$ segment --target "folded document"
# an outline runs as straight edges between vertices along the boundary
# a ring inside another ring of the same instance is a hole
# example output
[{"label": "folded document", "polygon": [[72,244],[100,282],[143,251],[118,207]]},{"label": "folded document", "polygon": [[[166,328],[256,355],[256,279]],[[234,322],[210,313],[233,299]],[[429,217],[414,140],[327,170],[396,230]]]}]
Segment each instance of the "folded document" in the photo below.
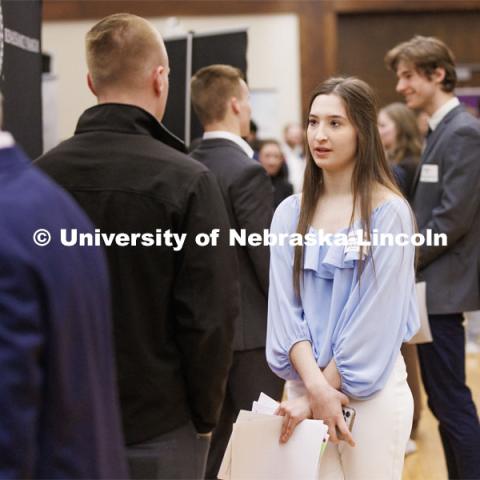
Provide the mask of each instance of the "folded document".
[{"label": "folded document", "polygon": [[222,480],[232,480],[311,479],[317,476],[318,464],[328,440],[328,427],[320,420],[305,420],[297,426],[288,442],[281,445],[279,441],[283,417],[274,415],[279,403],[262,393],[257,401],[253,402],[252,411],[241,410],[235,424],[217,477]]}]

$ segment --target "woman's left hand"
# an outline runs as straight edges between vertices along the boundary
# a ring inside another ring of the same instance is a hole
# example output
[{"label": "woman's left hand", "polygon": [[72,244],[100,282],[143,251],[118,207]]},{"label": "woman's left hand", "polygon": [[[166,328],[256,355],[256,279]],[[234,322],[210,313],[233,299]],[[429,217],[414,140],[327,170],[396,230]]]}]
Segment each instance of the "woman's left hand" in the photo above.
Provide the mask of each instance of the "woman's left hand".
[{"label": "woman's left hand", "polygon": [[291,400],[282,402],[274,413],[277,415],[284,416],[281,433],[280,440],[281,443],[286,443],[291,436],[296,426],[305,419],[312,418],[312,413],[308,397],[306,395]]}]

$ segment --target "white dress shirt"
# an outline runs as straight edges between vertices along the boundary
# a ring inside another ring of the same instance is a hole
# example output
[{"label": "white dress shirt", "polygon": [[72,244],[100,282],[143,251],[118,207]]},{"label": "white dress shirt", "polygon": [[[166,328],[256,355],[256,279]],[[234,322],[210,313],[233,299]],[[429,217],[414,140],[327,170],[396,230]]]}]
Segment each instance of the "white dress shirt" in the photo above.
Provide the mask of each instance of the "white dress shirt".
[{"label": "white dress shirt", "polygon": [[429,118],[428,123],[431,130],[434,131],[443,119],[448,113],[459,105],[460,105],[460,101],[457,97],[453,97],[448,101],[441,107]]},{"label": "white dress shirt", "polygon": [[9,148],[14,146],[15,142],[12,135],[8,132],[4,131],[0,131],[0,149]]},{"label": "white dress shirt", "polygon": [[230,132],[226,131],[222,131],[210,131],[203,134],[203,140],[214,139],[226,139],[231,141],[237,144],[246,154],[249,158],[253,158],[254,154],[253,150],[248,143],[239,136]]}]

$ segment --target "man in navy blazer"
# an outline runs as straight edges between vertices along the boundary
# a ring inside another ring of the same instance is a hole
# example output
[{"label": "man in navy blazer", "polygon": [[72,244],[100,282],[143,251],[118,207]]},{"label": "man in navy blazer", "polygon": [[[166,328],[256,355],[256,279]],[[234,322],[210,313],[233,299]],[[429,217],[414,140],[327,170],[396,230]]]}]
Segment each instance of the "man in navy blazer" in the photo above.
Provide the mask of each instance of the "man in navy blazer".
[{"label": "man in navy blazer", "polygon": [[69,196],[35,167],[5,131],[0,134],[0,478],[126,478],[127,474],[116,389],[110,316],[109,285],[105,258],[99,247],[64,247],[60,241],[60,229],[79,229],[83,232],[94,232],[94,227]]},{"label": "man in navy blazer", "polygon": [[457,81],[453,55],[446,45],[436,38],[418,36],[397,46],[387,53],[386,63],[398,76],[397,91],[405,97],[407,105],[411,108],[425,111],[429,116],[429,132],[412,189],[413,206],[420,232],[425,234],[426,230],[447,234],[448,246],[421,246],[419,259],[418,278],[427,282],[427,303],[433,343],[419,345],[418,349],[422,376],[430,408],[437,419],[446,458],[449,478],[480,478],[480,463],[477,456],[480,451],[480,424],[471,393],[465,382],[465,338],[463,312],[480,309],[480,194],[480,122],[464,110],[453,92]]},{"label": "man in navy blazer", "polygon": [[[194,157],[214,173],[219,184],[232,228],[236,230],[244,229],[247,234],[255,233],[260,234],[271,225],[273,200],[271,183],[263,167],[253,159],[253,149],[241,138],[248,134],[250,118],[249,92],[240,70],[228,65],[211,65],[198,71],[192,79],[192,103],[205,131],[202,141],[192,153]],[[207,463],[206,478],[216,478],[232,429],[232,425],[241,409],[249,409],[262,391],[279,401],[284,383],[270,371],[265,358],[265,349],[269,264],[268,246],[236,246],[231,252],[238,259],[240,292],[240,311],[235,320],[234,351],[233,364],[229,372],[226,395],[218,424],[214,431]]]}]

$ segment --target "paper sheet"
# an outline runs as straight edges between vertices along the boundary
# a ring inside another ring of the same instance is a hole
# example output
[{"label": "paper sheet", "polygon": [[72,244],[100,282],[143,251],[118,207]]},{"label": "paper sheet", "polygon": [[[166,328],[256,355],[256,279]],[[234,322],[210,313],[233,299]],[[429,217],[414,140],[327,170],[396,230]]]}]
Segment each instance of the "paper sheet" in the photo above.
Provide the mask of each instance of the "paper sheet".
[{"label": "paper sheet", "polygon": [[416,293],[418,306],[418,310],[420,319],[420,328],[416,335],[410,339],[407,343],[412,344],[428,343],[433,341],[432,338],[429,322],[427,309],[426,294],[426,282],[417,282],[416,285]]},{"label": "paper sheet", "polygon": [[279,440],[283,418],[272,414],[279,404],[265,394],[261,394],[258,401],[253,403],[251,412],[242,410],[239,415],[233,427],[233,431],[224,456],[218,476],[221,480],[268,479],[291,479],[312,478],[316,476],[319,460],[328,440],[327,427],[321,420],[305,420],[297,426],[292,436],[286,444],[280,444]]}]

